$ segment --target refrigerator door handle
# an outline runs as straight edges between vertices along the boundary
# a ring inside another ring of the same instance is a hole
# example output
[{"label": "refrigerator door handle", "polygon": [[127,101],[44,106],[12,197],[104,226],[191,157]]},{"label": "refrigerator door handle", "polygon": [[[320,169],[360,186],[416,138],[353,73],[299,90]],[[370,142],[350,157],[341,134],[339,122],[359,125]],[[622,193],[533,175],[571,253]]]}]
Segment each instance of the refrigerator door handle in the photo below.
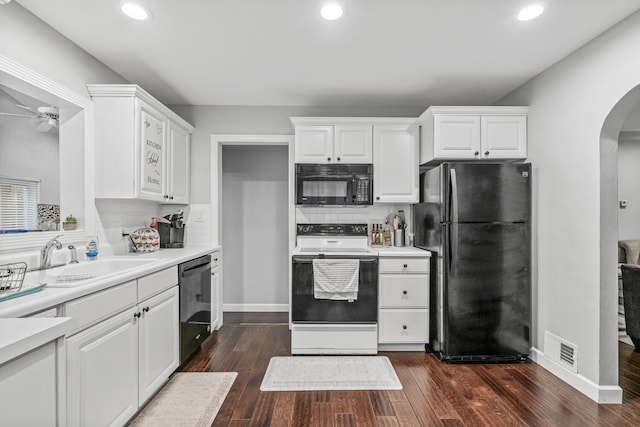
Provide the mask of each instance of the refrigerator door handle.
[{"label": "refrigerator door handle", "polygon": [[450,223],[449,244],[450,252],[449,267],[450,277],[455,277],[456,275],[457,256],[458,248],[458,223]]},{"label": "refrigerator door handle", "polygon": [[458,190],[456,172],[453,168],[450,171],[451,193],[451,222],[458,223]]}]

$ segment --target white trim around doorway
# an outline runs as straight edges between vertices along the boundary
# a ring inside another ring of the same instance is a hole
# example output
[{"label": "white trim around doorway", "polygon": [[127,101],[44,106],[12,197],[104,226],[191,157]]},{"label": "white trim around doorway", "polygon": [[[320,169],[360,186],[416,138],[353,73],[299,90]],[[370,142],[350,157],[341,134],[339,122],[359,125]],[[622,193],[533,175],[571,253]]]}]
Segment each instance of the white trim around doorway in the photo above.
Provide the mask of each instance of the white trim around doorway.
[{"label": "white trim around doorway", "polygon": [[[241,146],[260,145],[271,146],[280,145],[288,147],[288,162],[289,166],[288,175],[289,188],[288,193],[288,241],[289,253],[291,253],[295,245],[295,216],[294,193],[294,135],[288,135],[223,134],[212,134],[210,140],[211,189],[211,233],[213,245],[221,245],[223,228],[221,223],[222,201],[222,148],[226,145]],[[218,298],[220,312],[227,308],[235,312],[239,307],[224,306],[223,301],[223,284],[219,288]],[[288,279],[289,285],[289,295],[291,284],[291,264],[289,263]],[[224,284],[224,270],[222,265],[221,270],[222,283]],[[278,311],[284,311],[282,305],[278,305]],[[224,260],[224,246],[222,250]]]}]

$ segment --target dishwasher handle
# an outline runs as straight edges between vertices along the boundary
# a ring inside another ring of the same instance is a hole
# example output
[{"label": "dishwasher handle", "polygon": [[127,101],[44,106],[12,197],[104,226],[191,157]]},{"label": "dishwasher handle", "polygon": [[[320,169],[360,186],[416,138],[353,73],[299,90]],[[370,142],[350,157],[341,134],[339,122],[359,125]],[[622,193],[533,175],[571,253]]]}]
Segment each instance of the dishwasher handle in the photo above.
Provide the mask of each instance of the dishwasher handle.
[{"label": "dishwasher handle", "polygon": [[178,269],[180,277],[185,277],[211,269],[211,255],[206,256],[202,257],[180,264]]}]

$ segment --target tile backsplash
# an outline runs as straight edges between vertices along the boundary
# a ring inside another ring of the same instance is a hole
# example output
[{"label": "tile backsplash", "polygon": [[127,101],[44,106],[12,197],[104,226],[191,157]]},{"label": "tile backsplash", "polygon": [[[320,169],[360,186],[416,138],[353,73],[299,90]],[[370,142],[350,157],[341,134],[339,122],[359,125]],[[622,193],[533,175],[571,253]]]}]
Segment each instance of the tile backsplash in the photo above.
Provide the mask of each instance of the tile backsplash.
[{"label": "tile backsplash", "polygon": [[373,224],[384,224],[386,219],[390,213],[396,213],[400,210],[404,210],[408,230],[412,230],[410,205],[406,204],[377,204],[372,206],[362,207],[296,207],[295,211],[296,223],[361,223],[370,225]]},{"label": "tile backsplash", "polygon": [[128,241],[122,236],[122,232],[130,233],[139,228],[149,226],[153,216],[161,217],[179,210],[184,210],[185,234],[185,244],[194,245],[200,245],[211,244],[211,208],[210,204],[172,205],[159,205],[157,202],[138,200],[102,199],[96,199],[97,216],[96,227],[101,245],[105,244],[109,246],[114,253],[118,254],[126,253],[128,249]]}]

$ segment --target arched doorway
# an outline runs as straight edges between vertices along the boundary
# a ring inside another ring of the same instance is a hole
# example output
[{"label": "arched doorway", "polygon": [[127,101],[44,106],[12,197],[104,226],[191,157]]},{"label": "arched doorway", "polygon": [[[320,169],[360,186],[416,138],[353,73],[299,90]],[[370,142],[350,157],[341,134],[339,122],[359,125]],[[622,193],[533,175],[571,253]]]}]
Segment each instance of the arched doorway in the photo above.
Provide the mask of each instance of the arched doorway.
[{"label": "arched doorway", "polygon": [[[600,318],[601,326],[605,332],[614,330],[613,323],[617,323],[617,309],[618,287],[617,276],[618,200],[618,140],[624,121],[640,103],[640,84],[629,91],[612,109],[605,119],[600,136],[600,236],[601,240],[600,251]],[[617,374],[618,368],[617,358],[618,350],[618,334],[602,333],[600,345],[601,360],[610,360],[609,366],[601,366],[601,376],[614,369]]]}]

